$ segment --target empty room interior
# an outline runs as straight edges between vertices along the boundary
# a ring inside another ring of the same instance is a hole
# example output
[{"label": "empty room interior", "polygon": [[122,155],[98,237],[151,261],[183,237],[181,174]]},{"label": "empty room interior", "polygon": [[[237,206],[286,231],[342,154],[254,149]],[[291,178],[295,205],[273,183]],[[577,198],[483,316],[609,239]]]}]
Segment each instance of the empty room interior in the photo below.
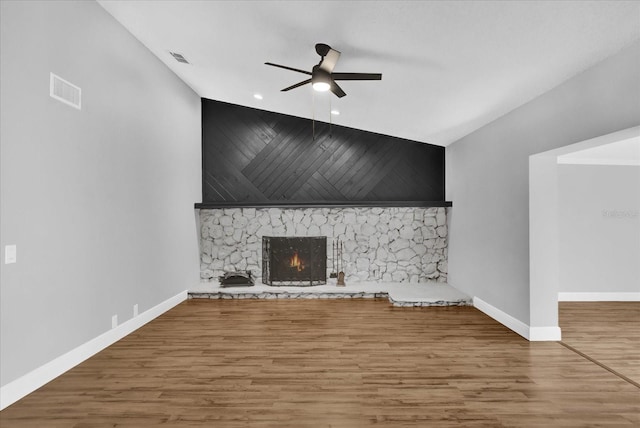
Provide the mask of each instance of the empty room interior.
[{"label": "empty room interior", "polygon": [[435,426],[537,427],[640,426],[640,1],[240,1],[0,0],[0,427],[139,427],[150,426],[290,427]]}]

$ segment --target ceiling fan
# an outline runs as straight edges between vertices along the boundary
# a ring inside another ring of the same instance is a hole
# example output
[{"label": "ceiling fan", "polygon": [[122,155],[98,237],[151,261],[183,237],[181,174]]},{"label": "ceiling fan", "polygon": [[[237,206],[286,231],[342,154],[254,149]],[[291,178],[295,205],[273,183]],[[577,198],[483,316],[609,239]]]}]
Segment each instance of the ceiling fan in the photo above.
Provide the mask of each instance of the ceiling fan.
[{"label": "ceiling fan", "polygon": [[264,64],[310,75],[311,78],[280,90],[284,92],[291,90],[309,83],[312,83],[314,90],[323,92],[329,90],[340,98],[344,97],[346,94],[335,81],[338,80],[382,80],[382,74],[378,73],[346,73],[332,72],[341,54],[339,51],[333,49],[327,44],[319,43],[315,45],[316,52],[322,57],[318,65],[314,65],[311,72],[278,64],[267,62]]}]

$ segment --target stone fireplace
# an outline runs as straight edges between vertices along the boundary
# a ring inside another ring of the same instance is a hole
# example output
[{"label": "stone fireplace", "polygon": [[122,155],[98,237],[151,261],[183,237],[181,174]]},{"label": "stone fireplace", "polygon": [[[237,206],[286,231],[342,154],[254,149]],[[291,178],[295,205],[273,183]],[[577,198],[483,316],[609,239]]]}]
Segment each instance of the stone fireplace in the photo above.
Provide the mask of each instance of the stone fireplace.
[{"label": "stone fireplace", "polygon": [[[343,266],[347,283],[368,282],[408,282],[415,283],[432,281],[447,282],[447,226],[446,209],[442,207],[332,207],[328,208],[221,208],[200,210],[201,279],[214,281],[226,271],[238,271],[251,270],[255,278],[263,278],[264,259],[262,245],[263,237],[303,237],[326,236],[326,254],[331,254],[331,244],[339,238],[344,244]],[[329,260],[325,267],[325,278],[329,275],[333,260]]]},{"label": "stone fireplace", "polygon": [[309,286],[326,284],[327,256],[327,237],[282,237],[262,236],[262,283],[273,286]]}]

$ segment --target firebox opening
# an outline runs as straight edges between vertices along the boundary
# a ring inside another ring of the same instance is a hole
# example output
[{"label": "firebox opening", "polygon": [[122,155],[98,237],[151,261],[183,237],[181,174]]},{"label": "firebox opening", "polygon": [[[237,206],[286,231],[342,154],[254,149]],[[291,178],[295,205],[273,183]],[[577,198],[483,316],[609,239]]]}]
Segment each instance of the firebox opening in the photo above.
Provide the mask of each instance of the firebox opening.
[{"label": "firebox opening", "polygon": [[263,239],[263,283],[274,286],[309,286],[326,284],[326,237],[265,237]]}]

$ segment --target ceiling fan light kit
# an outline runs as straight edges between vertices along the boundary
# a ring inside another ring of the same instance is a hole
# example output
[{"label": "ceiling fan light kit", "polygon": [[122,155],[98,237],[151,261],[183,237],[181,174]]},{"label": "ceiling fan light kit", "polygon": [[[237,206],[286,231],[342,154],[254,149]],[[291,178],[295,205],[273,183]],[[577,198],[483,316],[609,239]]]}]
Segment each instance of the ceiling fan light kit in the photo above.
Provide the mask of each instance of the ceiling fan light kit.
[{"label": "ceiling fan light kit", "polygon": [[319,81],[312,84],[313,89],[318,92],[325,92],[329,90],[330,88],[330,84],[326,82],[320,81]]},{"label": "ceiling fan light kit", "polygon": [[331,86],[330,84],[331,80],[330,74],[325,71],[321,69],[314,70],[311,81],[313,89],[319,92],[325,92],[329,90]]},{"label": "ceiling fan light kit", "polygon": [[269,62],[264,63],[268,65],[310,75],[311,78],[288,87],[281,90],[283,92],[311,83],[314,90],[321,92],[330,91],[339,98],[346,96],[346,93],[339,86],[335,80],[381,80],[382,76],[380,73],[334,73],[333,70],[341,54],[340,52],[323,43],[318,43],[315,47],[316,51],[321,57],[320,62],[312,68],[311,72]]}]

